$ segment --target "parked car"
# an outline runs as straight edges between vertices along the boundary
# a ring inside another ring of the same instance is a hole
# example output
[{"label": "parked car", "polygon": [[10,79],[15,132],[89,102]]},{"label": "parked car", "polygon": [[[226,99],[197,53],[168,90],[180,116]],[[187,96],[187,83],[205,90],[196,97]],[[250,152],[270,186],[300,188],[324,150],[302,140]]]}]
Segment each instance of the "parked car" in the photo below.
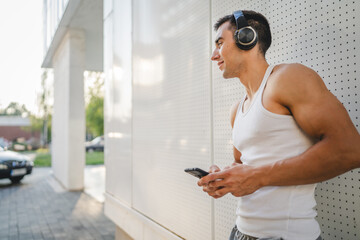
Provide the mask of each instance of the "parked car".
[{"label": "parked car", "polygon": [[87,152],[100,151],[104,151],[104,136],[101,136],[94,138],[92,141],[88,142],[85,143],[86,150]]},{"label": "parked car", "polygon": [[12,183],[18,183],[22,180],[25,175],[30,174],[31,174],[33,166],[33,162],[29,160],[30,159],[26,156],[22,154],[16,152],[5,150],[1,147],[0,148],[0,179],[6,178],[10,179]]}]

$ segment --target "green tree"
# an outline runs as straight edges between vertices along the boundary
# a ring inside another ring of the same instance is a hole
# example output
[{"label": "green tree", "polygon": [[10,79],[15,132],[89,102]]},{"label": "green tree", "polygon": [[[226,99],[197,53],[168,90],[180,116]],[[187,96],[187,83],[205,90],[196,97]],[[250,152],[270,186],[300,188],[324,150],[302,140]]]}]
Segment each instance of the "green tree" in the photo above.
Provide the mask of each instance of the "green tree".
[{"label": "green tree", "polygon": [[86,96],[87,101],[86,106],[86,132],[91,134],[93,136],[99,136],[104,134],[104,98],[103,94],[104,80],[102,73],[94,72],[88,72],[88,79],[93,79],[93,83],[88,89]]},{"label": "green tree", "polygon": [[51,88],[54,86],[51,84],[51,79],[52,73],[50,69],[43,69],[41,80],[42,91],[38,97],[38,105],[41,112],[42,130],[41,128],[42,133],[42,137],[41,141],[43,146],[46,146],[50,141],[51,143],[51,116],[52,118],[51,111],[52,109],[49,103],[49,102],[51,98]]},{"label": "green tree", "polygon": [[38,117],[34,116],[36,115],[31,115],[29,116],[30,120],[31,126],[27,127],[24,127],[25,130],[32,132],[40,132],[42,129],[43,124],[42,123],[42,119]]},{"label": "green tree", "polygon": [[[30,126],[20,127],[24,130],[31,133],[33,137],[36,132],[40,132],[42,129],[42,120],[36,116],[32,114],[29,110],[27,110],[24,104],[20,104],[16,102],[11,102],[5,109],[1,110],[0,111],[0,116],[15,116],[19,117],[28,118],[30,121]],[[37,146],[38,146],[36,139],[32,139],[32,144],[31,142],[32,147]],[[17,142],[16,144],[24,145],[26,148],[27,144]]]},{"label": "green tree", "polygon": [[28,111],[23,103],[22,105],[16,102],[11,102],[6,108],[0,111],[0,116],[22,116],[26,117],[30,115],[29,109]]},{"label": "green tree", "polygon": [[[26,127],[22,127],[24,130],[32,133],[37,132],[41,132],[43,136],[45,133],[47,137],[41,136],[46,140],[42,143],[41,144],[43,147],[48,143],[51,141],[51,121],[52,115],[50,114],[47,115],[47,119],[45,123],[43,117],[38,117],[32,114],[29,117],[31,126]],[[43,125],[46,124],[45,126]]]},{"label": "green tree", "polygon": [[87,131],[94,136],[99,136],[104,134],[104,123],[103,106],[104,100],[102,96],[92,96],[86,108],[86,123]]}]

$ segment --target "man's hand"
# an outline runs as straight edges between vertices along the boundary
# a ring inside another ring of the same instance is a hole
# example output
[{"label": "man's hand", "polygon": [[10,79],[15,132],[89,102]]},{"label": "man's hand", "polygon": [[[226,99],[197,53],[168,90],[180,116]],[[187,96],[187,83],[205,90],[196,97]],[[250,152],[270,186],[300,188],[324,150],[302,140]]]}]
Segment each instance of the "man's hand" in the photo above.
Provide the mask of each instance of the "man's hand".
[{"label": "man's hand", "polygon": [[[198,185],[203,187],[203,191],[207,193],[209,194],[207,195],[214,197],[215,199],[215,192],[219,189],[212,187],[210,187],[207,181],[206,185],[204,182],[204,184],[200,184],[200,183],[204,178],[205,177],[201,178],[198,182]],[[221,171],[221,169],[216,165],[212,165],[210,168],[209,173],[211,174],[208,175],[211,175],[213,173]]]},{"label": "man's hand", "polygon": [[228,193],[230,193],[236,197],[239,197],[251,194],[263,186],[261,182],[261,177],[257,173],[256,168],[247,165],[236,163],[234,163],[230,166],[225,168],[221,172],[217,167],[217,171],[209,174],[198,181],[198,185],[203,187],[203,191],[208,193],[208,194],[216,199],[222,197]]}]

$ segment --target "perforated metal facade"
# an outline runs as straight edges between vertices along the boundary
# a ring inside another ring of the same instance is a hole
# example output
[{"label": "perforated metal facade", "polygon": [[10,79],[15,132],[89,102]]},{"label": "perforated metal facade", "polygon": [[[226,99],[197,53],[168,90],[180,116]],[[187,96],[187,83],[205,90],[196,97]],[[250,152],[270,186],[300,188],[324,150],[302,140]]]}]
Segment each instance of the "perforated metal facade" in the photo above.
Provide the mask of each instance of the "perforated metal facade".
[{"label": "perforated metal facade", "polygon": [[[357,68],[360,52],[358,44],[360,19],[355,13],[360,10],[359,1],[228,1],[220,1],[212,1],[212,23],[214,24],[219,17],[226,15],[237,9],[244,9],[253,10],[263,13],[269,21],[273,37],[273,42],[267,54],[267,59],[270,64],[277,64],[285,62],[298,62],[314,69],[323,79],[329,89],[343,104],[348,111],[359,132],[360,89],[359,72]],[[359,169],[343,175],[324,183],[319,184],[316,190],[318,217],[324,239],[360,239],[360,231],[358,227],[360,222],[360,180]],[[225,167],[232,157],[232,149],[229,143],[231,132],[229,121],[229,110],[232,104],[243,96],[244,90],[237,79],[224,80],[215,67],[213,71],[214,99],[214,153],[215,163]],[[215,239],[227,239],[229,226],[234,219],[228,217],[234,215],[236,207],[236,199],[231,197],[215,201]]]},{"label": "perforated metal facade", "polygon": [[[129,54],[126,41],[121,39],[121,31],[113,29],[116,23],[107,22],[108,36],[115,39],[111,34],[111,27],[118,36],[117,41],[108,41],[117,51],[111,71],[115,71],[115,66],[124,66],[127,75],[121,80],[114,79],[106,85],[111,98],[108,103],[108,141],[115,150],[107,153],[110,160],[108,167],[123,168],[126,173],[119,178],[114,168],[109,177],[108,193],[168,231],[182,238],[196,240],[207,239],[226,240],[235,222],[236,197],[229,196],[213,201],[196,186],[196,179],[182,172],[185,167],[207,168],[214,163],[222,167],[229,165],[233,160],[230,119],[230,107],[246,93],[237,79],[223,79],[215,64],[209,63],[215,34],[211,28],[218,18],[239,9],[250,9],[263,13],[269,20],[273,36],[273,43],[267,54],[267,60],[271,64],[298,62],[314,69],[323,79],[330,91],[343,103],[356,127],[360,131],[359,108],[359,90],[360,86],[357,66],[360,54],[359,45],[360,20],[356,14],[360,9],[360,1],[298,1],[292,0],[252,1],[190,0],[184,1],[132,0],[132,27],[131,56],[122,56],[122,52]],[[318,218],[324,240],[341,239],[353,240],[360,239],[360,193],[360,173],[358,169],[318,185],[316,192]],[[116,113],[123,105],[131,109],[124,123],[120,121],[120,113]],[[127,133],[130,138],[123,144],[113,133]],[[116,94],[127,97],[120,101]],[[120,14],[120,6],[112,14]],[[115,182],[120,178],[122,189]],[[132,93],[126,96],[126,89]],[[121,18],[117,21],[120,27]]]}]

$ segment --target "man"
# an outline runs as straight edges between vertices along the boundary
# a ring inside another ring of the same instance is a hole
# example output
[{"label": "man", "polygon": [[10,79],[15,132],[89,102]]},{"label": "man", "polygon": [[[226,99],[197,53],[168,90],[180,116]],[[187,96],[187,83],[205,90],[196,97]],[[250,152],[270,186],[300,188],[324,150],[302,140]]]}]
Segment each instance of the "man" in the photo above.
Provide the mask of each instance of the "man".
[{"label": "man", "polygon": [[211,60],[216,61],[225,78],[239,78],[246,91],[246,97],[232,106],[231,115],[235,163],[221,170],[216,166],[211,166],[209,175],[199,180],[198,185],[212,197],[219,198],[229,193],[239,198],[236,225],[229,239],[275,239],[308,240],[321,239],[319,226],[315,219],[316,214],[315,209],[314,190],[317,182],[326,180],[360,166],[360,136],[343,106],[327,89],[321,78],[312,70],[300,64],[281,64],[270,67],[264,56],[271,43],[271,35],[269,25],[264,15],[251,11],[238,11],[218,20],[214,27],[217,32],[213,54]]}]

